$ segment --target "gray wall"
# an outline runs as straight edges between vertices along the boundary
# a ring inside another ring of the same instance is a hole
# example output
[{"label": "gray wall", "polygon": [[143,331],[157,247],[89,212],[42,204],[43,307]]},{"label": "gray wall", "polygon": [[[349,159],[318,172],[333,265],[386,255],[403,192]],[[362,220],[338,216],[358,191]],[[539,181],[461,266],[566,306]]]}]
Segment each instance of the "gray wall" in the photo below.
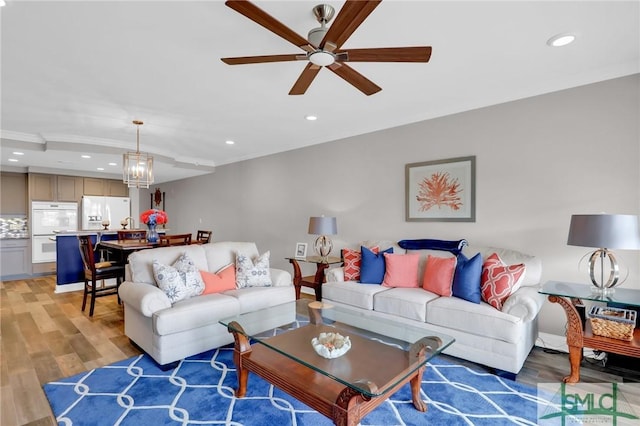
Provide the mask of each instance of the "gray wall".
[{"label": "gray wall", "polygon": [[[336,246],[368,239],[438,238],[445,239],[467,238],[471,245],[507,247],[539,256],[543,263],[543,280],[561,280],[585,282],[586,273],[578,270],[578,261],[589,249],[565,245],[571,213],[615,213],[640,214],[640,134],[639,129],[640,75],[623,78],[480,109],[220,167],[211,175],[160,185],[166,193],[166,208],[170,217],[170,228],[178,232],[193,232],[197,229],[213,229],[215,241],[240,240],[255,241],[261,251],[271,250],[271,265],[291,270],[284,257],[293,255],[296,242],[313,243],[314,237],[306,234],[309,216],[325,214],[337,217],[339,234],[334,239]],[[472,155],[477,157],[476,223],[406,222],[404,208],[404,166],[408,163]],[[541,332],[564,335],[565,318],[560,306],[546,303],[540,318]],[[623,286],[640,288],[640,254],[626,251],[618,253],[630,269],[630,280]],[[148,200],[148,194],[141,194],[141,200]]]}]

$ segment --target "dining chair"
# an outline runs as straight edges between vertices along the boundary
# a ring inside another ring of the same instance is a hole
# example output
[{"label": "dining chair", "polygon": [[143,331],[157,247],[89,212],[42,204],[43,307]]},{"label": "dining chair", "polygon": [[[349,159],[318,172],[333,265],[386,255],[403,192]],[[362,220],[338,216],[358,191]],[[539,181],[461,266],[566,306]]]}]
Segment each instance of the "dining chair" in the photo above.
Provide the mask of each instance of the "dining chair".
[{"label": "dining chair", "polygon": [[141,242],[145,242],[147,237],[147,230],[118,230],[117,235],[118,241],[134,240]]},{"label": "dining chair", "polygon": [[204,244],[205,243],[209,243],[211,240],[212,235],[212,231],[202,230],[198,230],[197,233],[196,238],[196,242]]},{"label": "dining chair", "polygon": [[[117,295],[119,287],[123,279],[125,271],[124,265],[120,264],[113,264],[110,262],[96,262],[94,250],[90,235],[78,235],[79,247],[84,269],[84,290],[82,308],[83,312],[86,306],[87,294],[91,296],[89,316],[93,316],[96,298],[109,295]],[[116,284],[107,284],[105,280],[116,278]],[[121,302],[118,294],[118,304]]]},{"label": "dining chair", "polygon": [[170,246],[189,245],[191,244],[192,236],[189,232],[188,234],[184,234],[162,235],[160,237],[160,246]]}]

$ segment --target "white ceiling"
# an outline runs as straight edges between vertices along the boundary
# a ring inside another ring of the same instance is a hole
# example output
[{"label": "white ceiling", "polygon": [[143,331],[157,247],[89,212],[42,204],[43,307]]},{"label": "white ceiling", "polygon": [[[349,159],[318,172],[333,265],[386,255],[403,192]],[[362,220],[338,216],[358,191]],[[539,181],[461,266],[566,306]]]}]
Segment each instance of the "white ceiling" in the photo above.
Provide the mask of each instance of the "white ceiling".
[{"label": "white ceiling", "polygon": [[[9,1],[1,10],[1,37],[1,164],[4,171],[17,167],[29,170],[119,176],[123,151],[136,149],[134,118],[146,122],[140,129],[141,150],[156,155],[156,183],[160,183],[211,172],[220,165],[590,83],[640,72],[640,1],[445,1],[383,1],[342,47],[346,48],[430,45],[434,49],[429,63],[351,63],[352,67],[384,89],[369,98],[327,70],[322,70],[304,96],[291,96],[287,94],[305,65],[303,61],[230,66],[220,61],[221,57],[298,53],[302,51],[224,5],[223,1]],[[318,25],[310,10],[318,1],[255,1],[260,7],[305,38],[308,31]],[[545,42],[553,35],[568,32],[578,35],[576,42],[563,48],[549,48]],[[308,113],[320,117],[315,123],[303,119]],[[93,156],[88,161],[79,158],[84,152]],[[338,10],[343,2],[327,1]],[[13,153],[16,149],[25,153],[18,158]],[[229,138],[237,143],[231,146],[224,144]]]}]

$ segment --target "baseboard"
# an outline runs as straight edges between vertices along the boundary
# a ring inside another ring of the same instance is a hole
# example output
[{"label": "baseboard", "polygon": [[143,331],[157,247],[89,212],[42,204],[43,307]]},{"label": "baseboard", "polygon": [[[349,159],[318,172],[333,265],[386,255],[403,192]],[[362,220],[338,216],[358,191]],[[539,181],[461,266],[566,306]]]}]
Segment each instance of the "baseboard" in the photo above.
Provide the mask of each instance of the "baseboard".
[{"label": "baseboard", "polygon": [[58,294],[59,293],[63,293],[75,291],[79,291],[84,289],[84,283],[82,282],[77,282],[79,283],[75,283],[60,285],[57,284],[54,293]]},{"label": "baseboard", "polygon": [[[544,349],[549,349],[563,352],[568,353],[569,351],[565,336],[558,335],[547,333],[540,332],[536,341],[535,345]],[[596,358],[598,357],[591,348],[584,348],[583,351],[584,356],[590,358]]]}]

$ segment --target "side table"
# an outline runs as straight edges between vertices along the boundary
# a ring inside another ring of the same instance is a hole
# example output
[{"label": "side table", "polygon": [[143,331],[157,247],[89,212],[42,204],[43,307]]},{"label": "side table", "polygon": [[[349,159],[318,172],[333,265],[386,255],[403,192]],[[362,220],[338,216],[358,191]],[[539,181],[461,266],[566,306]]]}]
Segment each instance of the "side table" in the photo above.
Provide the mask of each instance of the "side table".
[{"label": "side table", "polygon": [[563,308],[567,318],[567,327],[566,338],[569,349],[570,374],[562,379],[566,383],[577,383],[580,378],[580,364],[582,360],[584,347],[622,355],[640,358],[640,330],[637,323],[634,331],[633,340],[628,341],[593,335],[589,320],[583,322],[576,308],[577,305],[582,305],[582,299],[591,301],[622,304],[627,306],[636,308],[640,307],[640,290],[624,288],[617,288],[614,293],[605,295],[592,291],[592,286],[554,281],[548,281],[538,293],[548,295],[548,300],[553,303],[559,303]]},{"label": "side table", "polygon": [[[324,281],[324,270],[333,264],[339,264],[343,261],[337,257],[331,257],[323,258],[320,256],[308,256],[304,258],[288,257],[286,258],[293,266],[294,271],[293,282],[296,294],[296,299],[300,299],[301,286],[313,288],[315,292],[315,297],[317,301],[322,301],[322,284]],[[316,264],[317,269],[315,275],[302,277],[299,262],[311,263]]]}]

